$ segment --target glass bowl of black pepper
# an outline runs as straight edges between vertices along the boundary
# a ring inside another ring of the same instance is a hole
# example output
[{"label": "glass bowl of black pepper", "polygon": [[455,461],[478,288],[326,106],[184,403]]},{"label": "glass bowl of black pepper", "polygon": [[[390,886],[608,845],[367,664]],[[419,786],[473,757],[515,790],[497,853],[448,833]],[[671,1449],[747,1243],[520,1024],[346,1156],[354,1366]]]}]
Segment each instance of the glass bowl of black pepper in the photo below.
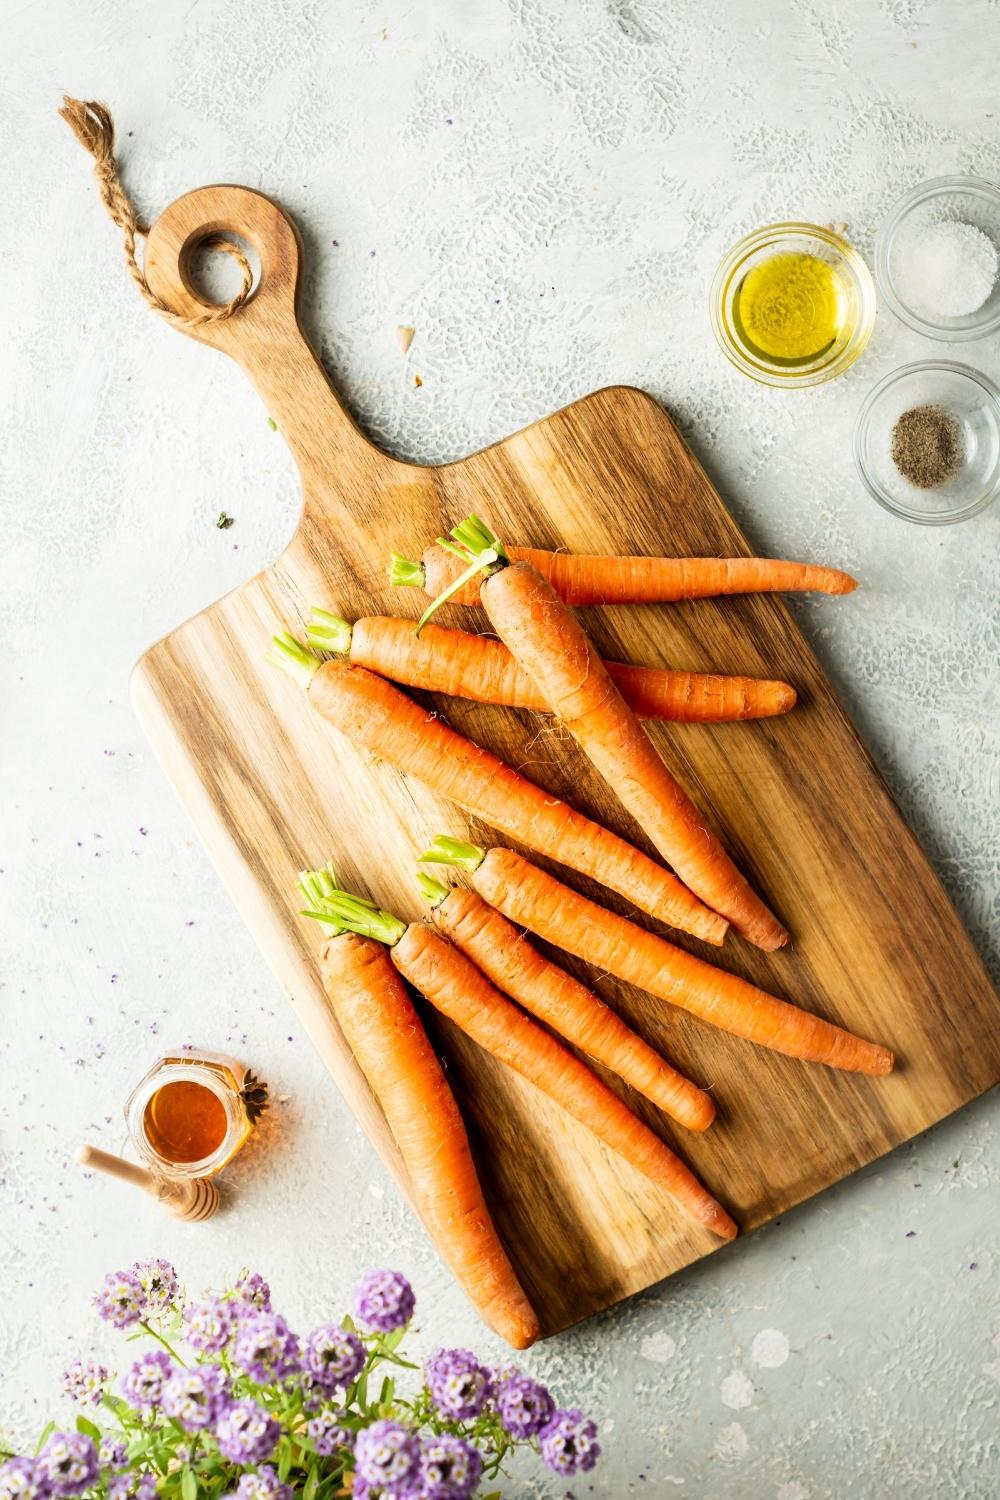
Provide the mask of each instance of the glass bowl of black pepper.
[{"label": "glass bowl of black pepper", "polygon": [[860,478],[877,502],[896,516],[921,525],[945,525],[967,520],[985,510],[1000,495],[1000,390],[987,376],[967,366],[947,361],[922,361],[892,371],[872,389],[860,409],[854,431],[854,455]]}]

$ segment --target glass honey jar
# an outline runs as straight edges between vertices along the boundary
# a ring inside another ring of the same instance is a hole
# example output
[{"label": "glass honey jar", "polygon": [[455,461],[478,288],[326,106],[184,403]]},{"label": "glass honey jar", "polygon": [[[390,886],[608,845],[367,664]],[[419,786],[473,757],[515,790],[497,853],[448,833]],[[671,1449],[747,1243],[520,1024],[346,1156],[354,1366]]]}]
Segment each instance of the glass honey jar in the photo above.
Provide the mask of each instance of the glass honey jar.
[{"label": "glass honey jar", "polygon": [[244,1146],[267,1102],[267,1088],[248,1070],[227,1055],[179,1050],[157,1060],[132,1092],[125,1104],[125,1117],[131,1140],[142,1160],[165,1175],[189,1178],[215,1176]]}]

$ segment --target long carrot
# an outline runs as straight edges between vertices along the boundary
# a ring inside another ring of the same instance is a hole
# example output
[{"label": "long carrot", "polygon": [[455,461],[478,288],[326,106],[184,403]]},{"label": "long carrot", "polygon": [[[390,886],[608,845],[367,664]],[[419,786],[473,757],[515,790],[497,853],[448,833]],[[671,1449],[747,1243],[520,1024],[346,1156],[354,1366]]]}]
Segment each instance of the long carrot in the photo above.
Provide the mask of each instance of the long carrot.
[{"label": "long carrot", "polygon": [[883,1075],[892,1071],[893,1055],[887,1048],[864,1040],[695,957],[575,892],[512,850],[496,847],[489,850],[441,837],[420,859],[457,866],[469,872],[476,892],[513,922],[597,967],[680,1008],[721,1029],[788,1056],[855,1072]]},{"label": "long carrot", "polygon": [[568,973],[542,956],[526,939],[522,931],[471,889],[445,886],[422,873],[418,878],[436,925],[504,993],[583,1052],[618,1075],[677,1122],[699,1132],[709,1128],[717,1111],[711,1096],[691,1082],[634,1032],[605,1002]]},{"label": "long carrot", "polygon": [[490,752],[461,735],[383,678],[342,661],[322,662],[287,634],[275,638],[268,659],[290,673],[306,688],[313,707],[350,741],[412,776],[521,843],[604,884],[660,920],[710,942],[722,943],[727,922],[696,899],[676,877],[626,842],[535,785]]},{"label": "long carrot", "polygon": [[[597,652],[574,614],[529,562],[510,562],[500,541],[474,515],[451,532],[471,568],[485,571],[479,597],[495,630],[628,811],[688,888],[756,945],[770,951],[788,942],[788,933],[755,892],[724,849],[718,837],[659,756],[656,749],[609,676]],[[423,619],[438,606],[432,603]]]},{"label": "long carrot", "polygon": [[[313,647],[349,657],[351,663],[408,686],[483,702],[539,711],[549,708],[535,682],[498,639],[429,624],[418,638],[410,621],[391,616],[364,617],[351,624],[337,616],[315,607],[307,638]],[[656,669],[609,661],[604,664],[628,704],[639,718],[681,722],[716,722],[776,716],[788,712],[796,702],[795,688],[781,681]]]},{"label": "long carrot", "polygon": [[[572,554],[527,548],[510,548],[512,559],[528,562],[549,581],[565,603],[578,607],[607,604],[654,603],[745,593],[810,590],[837,595],[849,593],[857,587],[856,580],[841,570],[791,561],[754,558],[679,558]],[[417,587],[435,597],[456,580],[464,569],[460,561],[430,546],[418,563],[393,554],[388,578],[394,585]],[[451,602],[466,605],[478,604],[480,580],[476,577],[450,598]]]},{"label": "long carrot", "polygon": [[[463,1121],[444,1074],[403,984],[382,943],[341,929],[326,941],[321,958],[324,985],[347,1043],[381,1106],[404,1163],[417,1207],[437,1246],[459,1282],[488,1324],[515,1348],[527,1348],[539,1335],[539,1324],[494,1227],[480,1187]],[[301,890],[310,905],[334,888],[328,872],[303,872]]]},{"label": "long carrot", "polygon": [[669,1194],[685,1212],[699,1224],[725,1238],[734,1238],[738,1231],[732,1219],[681,1160],[581,1061],[496,989],[470,959],[428,923],[407,924],[350,893],[341,892],[317,901],[307,914],[387,943],[394,966],[422,995],[484,1049],[539,1088],[610,1147]]}]

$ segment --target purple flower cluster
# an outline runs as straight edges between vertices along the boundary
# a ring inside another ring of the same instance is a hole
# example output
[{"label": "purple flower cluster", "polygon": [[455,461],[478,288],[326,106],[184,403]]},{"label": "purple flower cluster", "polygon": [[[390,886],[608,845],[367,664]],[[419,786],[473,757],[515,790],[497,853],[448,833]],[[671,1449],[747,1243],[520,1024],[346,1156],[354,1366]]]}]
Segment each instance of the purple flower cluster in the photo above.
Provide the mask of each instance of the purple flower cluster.
[{"label": "purple flower cluster", "polygon": [[357,1287],[355,1294],[355,1309],[358,1320],[366,1329],[387,1333],[408,1324],[414,1313],[415,1299],[411,1285],[401,1273],[385,1269],[369,1271]]},{"label": "purple flower cluster", "polygon": [[153,1474],[148,1472],[139,1476],[127,1472],[113,1476],[108,1485],[108,1500],[157,1500],[158,1492],[156,1480]]},{"label": "purple flower cluster", "polygon": [[196,1432],[212,1426],[224,1410],[228,1396],[225,1372],[218,1366],[204,1365],[196,1368],[175,1367],[162,1388],[161,1405],[164,1412],[175,1419],[189,1432]]},{"label": "purple flower cluster", "polygon": [[140,1283],[145,1301],[145,1311],[149,1314],[156,1314],[165,1311],[172,1306],[180,1291],[179,1281],[172,1263],[164,1259],[157,1258],[135,1263],[131,1268],[131,1274],[135,1276]]},{"label": "purple flower cluster", "polygon": [[128,1456],[126,1444],[112,1437],[103,1437],[100,1442],[98,1452],[98,1457],[100,1468],[115,1471],[123,1470],[128,1467]]},{"label": "purple flower cluster", "polygon": [[0,1500],[46,1500],[51,1493],[48,1481],[43,1472],[38,1460],[25,1457],[14,1457],[0,1464]]},{"label": "purple flower cluster", "polygon": [[243,1271],[234,1286],[234,1295],[236,1300],[260,1311],[271,1311],[271,1295],[269,1285],[259,1273]]},{"label": "purple flower cluster", "polygon": [[427,1360],[426,1369],[427,1386],[434,1401],[445,1416],[456,1421],[471,1420],[481,1413],[492,1393],[492,1379],[490,1373],[470,1351],[462,1349],[440,1349]]},{"label": "purple flower cluster", "polygon": [[482,1473],[482,1460],[480,1454],[471,1444],[456,1436],[443,1434],[421,1442],[419,1465],[419,1494],[422,1500],[467,1500],[478,1484]]},{"label": "purple flower cluster", "polygon": [[417,1439],[405,1426],[384,1418],[359,1432],[355,1445],[355,1497],[367,1495],[363,1486],[378,1493],[385,1491],[391,1493],[412,1491],[418,1474],[420,1447]]},{"label": "purple flower cluster", "polygon": [[298,1338],[291,1332],[284,1318],[269,1311],[253,1311],[243,1318],[237,1326],[233,1354],[236,1364],[261,1385],[270,1383],[295,1373],[300,1369],[300,1347]]},{"label": "purple flower cluster", "polygon": [[511,1436],[523,1440],[537,1435],[552,1416],[554,1409],[553,1399],[546,1388],[518,1369],[498,1371],[495,1377],[495,1404],[503,1426]]},{"label": "purple flower cluster", "polygon": [[96,1480],[98,1473],[98,1454],[92,1439],[83,1433],[54,1432],[46,1443],[38,1457],[37,1468],[50,1496],[73,1496],[88,1488]]},{"label": "purple flower cluster", "polygon": [[160,1404],[164,1384],[173,1371],[174,1366],[168,1355],[162,1349],[147,1354],[134,1363],[122,1380],[122,1391],[131,1405],[142,1410],[148,1410]]},{"label": "purple flower cluster", "polygon": [[236,1314],[234,1303],[215,1296],[187,1306],[184,1312],[184,1338],[192,1348],[201,1353],[219,1353],[227,1344],[232,1335]]},{"label": "purple flower cluster", "polygon": [[342,1423],[343,1412],[334,1408],[328,1408],[311,1417],[306,1426],[306,1434],[319,1456],[330,1456],[342,1449],[349,1447],[352,1439],[351,1431]]},{"label": "purple flower cluster", "polygon": [[263,1465],[254,1473],[244,1474],[240,1479],[234,1493],[238,1500],[292,1500],[293,1491],[289,1485],[281,1482],[275,1469],[269,1465]]},{"label": "purple flower cluster", "polygon": [[224,1457],[237,1464],[245,1465],[262,1463],[271,1456],[280,1435],[280,1425],[262,1407],[250,1400],[233,1401],[224,1409],[216,1424],[215,1431],[219,1448]]},{"label": "purple flower cluster", "polygon": [[145,1308],[145,1296],[139,1278],[131,1271],[119,1271],[106,1274],[94,1301],[101,1318],[119,1328],[124,1328],[139,1322],[143,1316]]},{"label": "purple flower cluster", "polygon": [[330,1390],[338,1386],[347,1387],[356,1377],[365,1365],[366,1353],[363,1343],[357,1335],[337,1325],[331,1324],[315,1329],[307,1338],[303,1354],[304,1369],[318,1386]]},{"label": "purple flower cluster", "polygon": [[540,1432],[539,1439],[541,1455],[546,1465],[560,1475],[569,1476],[579,1471],[589,1471],[594,1467],[601,1451],[597,1438],[597,1426],[578,1409],[556,1411]]},{"label": "purple flower cluster", "polygon": [[109,1376],[106,1368],[92,1361],[84,1361],[77,1359],[63,1373],[63,1389],[73,1400],[81,1404],[100,1405],[107,1387]]}]

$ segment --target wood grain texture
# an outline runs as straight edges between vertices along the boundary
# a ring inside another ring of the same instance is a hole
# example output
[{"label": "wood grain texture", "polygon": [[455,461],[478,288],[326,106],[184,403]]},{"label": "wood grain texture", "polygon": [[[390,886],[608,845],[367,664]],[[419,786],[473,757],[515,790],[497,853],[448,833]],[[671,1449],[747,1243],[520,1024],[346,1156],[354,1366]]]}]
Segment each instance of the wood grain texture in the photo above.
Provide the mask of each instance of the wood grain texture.
[{"label": "wood grain texture", "polygon": [[[193,332],[243,365],[301,466],[304,507],[296,537],[272,566],[152,647],[133,673],[133,700],[148,735],[246,920],[342,1091],[406,1192],[407,1185],[383,1119],[343,1041],[321,989],[314,924],[296,915],[295,871],[334,858],[343,881],[411,919],[421,910],[413,880],[414,854],[441,830],[489,843],[492,836],[385,764],[371,764],[311,711],[303,692],[262,662],[270,634],[284,626],[301,633],[313,602],[344,615],[420,612],[420,597],[387,588],[383,567],[389,549],[413,553],[474,508],[519,544],[600,552],[748,555],[747,543],[664,412],[639,390],[610,387],[461,462],[435,469],[401,463],[375,450],[347,418],[295,317],[300,253],[296,232],[274,203],[243,188],[221,187],[195,191],[171,206],[152,229],[146,259],[151,285],[179,311],[198,307],[186,270],[192,248],[209,232],[238,231],[261,253],[261,287],[235,318]],[[647,664],[785,678],[799,689],[800,705],[786,718],[740,724],[651,726],[666,761],[721,832],[733,855],[794,935],[791,949],[768,956],[731,937],[723,953],[686,945],[772,991],[897,1051],[897,1073],[884,1081],[837,1074],[752,1048],[625,986],[597,977],[598,988],[632,1025],[717,1098],[720,1119],[703,1138],[673,1130],[651,1105],[633,1097],[634,1106],[693,1166],[748,1231],[915,1135],[1000,1079],[1000,1002],[944,893],[781,599],[761,596],[592,611],[585,620],[604,656]],[[431,1020],[468,1121],[490,1204],[548,1335],[647,1286],[716,1248],[717,1242],[687,1226],[654,1187],[602,1148],[582,1128],[444,1024]],[[542,717],[463,702],[432,700],[449,721],[597,820],[649,847],[569,739]],[[484,623],[481,614],[452,609],[442,623]],[[573,876],[574,885],[621,911],[625,906]]]}]

